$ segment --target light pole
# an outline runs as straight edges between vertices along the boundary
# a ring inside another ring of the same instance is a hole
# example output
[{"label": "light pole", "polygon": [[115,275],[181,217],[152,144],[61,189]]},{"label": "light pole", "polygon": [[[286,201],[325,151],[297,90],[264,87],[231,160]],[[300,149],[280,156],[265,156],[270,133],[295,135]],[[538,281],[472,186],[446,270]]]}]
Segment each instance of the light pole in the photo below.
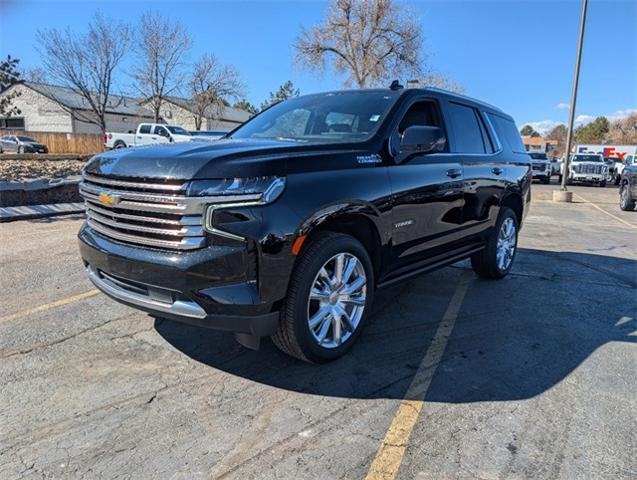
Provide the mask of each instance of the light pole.
[{"label": "light pole", "polygon": [[573,136],[574,118],[576,107],[577,94],[583,42],[584,36],[588,0],[583,0],[582,7],[578,46],[571,98],[567,131],[566,146],[560,191],[554,193],[554,200],[570,202],[572,199],[572,193],[567,193],[566,183],[568,175],[572,142]]}]

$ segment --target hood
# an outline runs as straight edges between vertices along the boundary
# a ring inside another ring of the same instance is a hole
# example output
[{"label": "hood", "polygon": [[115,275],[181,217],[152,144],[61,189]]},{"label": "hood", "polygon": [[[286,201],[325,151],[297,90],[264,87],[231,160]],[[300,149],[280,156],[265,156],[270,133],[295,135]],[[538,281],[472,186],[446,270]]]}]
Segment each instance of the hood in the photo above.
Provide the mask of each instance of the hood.
[{"label": "hood", "polygon": [[97,155],[90,160],[85,168],[86,172],[96,174],[129,177],[175,179],[202,179],[256,176],[282,175],[286,173],[286,161],[291,156],[310,156],[341,148],[343,145],[305,144],[292,141],[281,141],[261,139],[229,139],[212,142],[208,141],[196,141],[108,151]]}]

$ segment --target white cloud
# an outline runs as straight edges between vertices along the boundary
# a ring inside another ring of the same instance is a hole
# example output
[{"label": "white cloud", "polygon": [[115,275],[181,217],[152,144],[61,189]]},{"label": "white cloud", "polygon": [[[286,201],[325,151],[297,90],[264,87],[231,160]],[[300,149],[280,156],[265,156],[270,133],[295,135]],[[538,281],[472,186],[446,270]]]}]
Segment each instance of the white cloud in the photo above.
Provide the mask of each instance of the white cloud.
[{"label": "white cloud", "polygon": [[530,125],[533,129],[541,134],[546,133],[558,125],[564,123],[559,121],[553,120],[540,120],[542,121],[529,122],[523,123],[522,126],[526,125]]},{"label": "white cloud", "polygon": [[558,109],[561,110],[565,110],[570,108],[570,104],[568,103],[561,102],[556,105],[557,110]]},{"label": "white cloud", "polygon": [[610,121],[613,121],[625,118],[629,116],[630,114],[637,113],[637,109],[627,109],[625,110],[618,110],[610,114],[604,116]]},{"label": "white cloud", "polygon": [[590,115],[580,114],[575,119],[575,124],[578,126],[587,124],[591,122],[596,118]]}]

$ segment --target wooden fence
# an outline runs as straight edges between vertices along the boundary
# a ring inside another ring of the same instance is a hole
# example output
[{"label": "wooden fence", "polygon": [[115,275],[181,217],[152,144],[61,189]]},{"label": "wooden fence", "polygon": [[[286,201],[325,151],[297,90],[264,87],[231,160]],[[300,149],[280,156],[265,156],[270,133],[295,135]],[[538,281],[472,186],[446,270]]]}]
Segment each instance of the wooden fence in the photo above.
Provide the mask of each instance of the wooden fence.
[{"label": "wooden fence", "polygon": [[37,141],[47,146],[49,153],[54,153],[94,154],[103,151],[103,136],[99,134],[59,133],[61,132],[38,132],[1,130],[0,136],[9,135],[22,135],[31,137]]}]

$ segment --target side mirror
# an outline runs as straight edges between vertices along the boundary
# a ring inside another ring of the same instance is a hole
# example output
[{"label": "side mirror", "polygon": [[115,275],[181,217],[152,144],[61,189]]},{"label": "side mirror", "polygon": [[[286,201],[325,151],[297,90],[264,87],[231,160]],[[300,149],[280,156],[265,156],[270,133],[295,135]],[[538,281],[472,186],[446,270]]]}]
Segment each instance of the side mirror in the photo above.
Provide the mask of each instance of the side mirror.
[{"label": "side mirror", "polygon": [[400,151],[397,158],[398,163],[403,162],[409,158],[416,155],[433,153],[442,151],[445,147],[446,143],[446,139],[442,131],[439,127],[429,126],[410,126],[404,131],[400,145]]}]

